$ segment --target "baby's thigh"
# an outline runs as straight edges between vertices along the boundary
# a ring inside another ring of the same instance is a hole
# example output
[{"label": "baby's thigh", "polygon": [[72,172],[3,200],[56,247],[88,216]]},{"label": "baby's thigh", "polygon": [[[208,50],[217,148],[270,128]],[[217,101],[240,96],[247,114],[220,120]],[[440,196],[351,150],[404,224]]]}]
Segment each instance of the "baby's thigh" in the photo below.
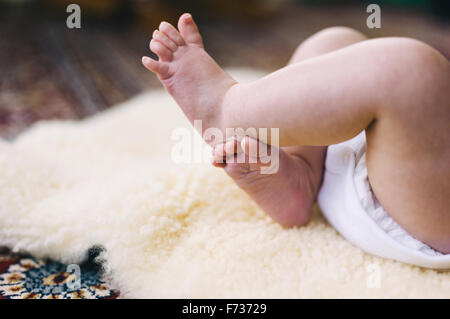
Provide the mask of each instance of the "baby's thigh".
[{"label": "baby's thigh", "polygon": [[448,61],[436,59],[436,65],[419,60],[416,66],[423,70],[413,70],[410,75],[414,79],[407,79],[412,85],[411,92],[404,92],[403,102],[396,106],[389,105],[379,113],[379,117],[366,129],[367,143],[367,164],[370,183],[377,198],[389,214],[410,234],[441,252],[450,253],[450,195],[450,132],[448,124],[450,120],[450,109],[447,104],[450,99],[450,67]]}]

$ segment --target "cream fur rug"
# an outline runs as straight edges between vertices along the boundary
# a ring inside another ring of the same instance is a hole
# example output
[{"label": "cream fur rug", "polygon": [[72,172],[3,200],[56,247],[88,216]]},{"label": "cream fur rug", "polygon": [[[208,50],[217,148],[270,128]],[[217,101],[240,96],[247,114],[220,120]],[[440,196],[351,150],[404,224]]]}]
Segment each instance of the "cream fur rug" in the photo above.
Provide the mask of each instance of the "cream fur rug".
[{"label": "cream fur rug", "polygon": [[[222,171],[207,164],[180,165],[172,163],[170,156],[175,141],[170,138],[175,127],[190,127],[178,107],[164,91],[145,94],[90,119],[80,122],[48,122],[37,124],[12,142],[0,141],[0,244],[41,257],[50,257],[68,263],[81,262],[90,246],[101,245],[107,249],[102,256],[109,281],[126,297],[326,297],[450,297],[450,273],[428,270],[370,256],[348,243],[316,212],[307,227],[286,230],[271,221]],[[252,71],[239,70],[236,78],[251,79],[261,75]]]}]

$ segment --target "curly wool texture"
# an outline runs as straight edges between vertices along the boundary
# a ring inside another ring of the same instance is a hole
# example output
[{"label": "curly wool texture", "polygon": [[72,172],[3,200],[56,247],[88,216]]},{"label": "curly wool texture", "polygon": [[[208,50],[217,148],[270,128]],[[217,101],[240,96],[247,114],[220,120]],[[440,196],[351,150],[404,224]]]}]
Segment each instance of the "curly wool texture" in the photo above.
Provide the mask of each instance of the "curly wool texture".
[{"label": "curly wool texture", "polygon": [[[425,297],[450,298],[450,272],[428,270],[368,255],[344,240],[324,219],[316,208],[308,225],[300,229],[284,229],[270,220],[222,171],[207,164],[174,164],[170,157],[175,141],[170,138],[173,130],[179,127],[190,127],[178,107],[164,91],[145,94],[102,114],[80,122],[41,122],[11,142],[0,141],[0,244],[41,257],[49,257],[68,263],[80,263],[91,246],[98,245],[107,249],[102,255],[108,280],[120,290],[123,297],[203,297],[212,298],[233,297],[237,298],[360,297]],[[241,70],[236,73],[238,79],[254,79],[261,74],[248,70]]]}]

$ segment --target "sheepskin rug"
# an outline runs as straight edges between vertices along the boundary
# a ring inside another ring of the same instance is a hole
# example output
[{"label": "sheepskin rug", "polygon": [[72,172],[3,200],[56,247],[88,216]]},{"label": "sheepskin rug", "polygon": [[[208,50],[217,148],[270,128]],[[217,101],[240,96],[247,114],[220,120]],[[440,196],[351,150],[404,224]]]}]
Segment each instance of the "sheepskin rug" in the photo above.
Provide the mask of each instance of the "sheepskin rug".
[{"label": "sheepskin rug", "polygon": [[[139,298],[167,297],[212,298],[271,298],[424,297],[450,298],[450,272],[429,270],[371,256],[350,244],[329,225],[316,208],[308,225],[300,229],[284,229],[272,221],[241,191],[223,171],[206,163],[182,164],[172,161],[174,147],[178,142],[174,130],[184,127],[190,130],[190,125],[168,94],[161,90],[144,94],[101,114],[80,122],[51,121],[38,123],[11,142],[0,141],[0,244],[41,257],[48,257],[67,263],[80,263],[86,256],[87,250],[93,246],[102,246],[105,250],[101,255],[107,280],[120,291],[122,297]],[[200,149],[207,154],[209,150],[192,130],[193,154],[194,161]],[[245,81],[256,78],[262,74],[249,70],[234,70],[235,77]]]}]

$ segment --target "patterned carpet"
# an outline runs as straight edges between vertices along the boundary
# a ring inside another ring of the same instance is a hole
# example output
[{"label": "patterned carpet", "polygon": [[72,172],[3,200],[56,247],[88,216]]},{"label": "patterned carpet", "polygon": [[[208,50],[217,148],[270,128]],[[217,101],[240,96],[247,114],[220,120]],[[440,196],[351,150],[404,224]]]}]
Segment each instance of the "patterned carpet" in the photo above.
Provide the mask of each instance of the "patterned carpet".
[{"label": "patterned carpet", "polygon": [[119,296],[119,292],[112,289],[102,280],[101,273],[101,267],[93,261],[98,251],[92,250],[88,259],[85,263],[78,265],[65,265],[55,261],[38,259],[28,255],[11,253],[7,248],[0,248],[0,299],[110,299],[114,299]]}]

